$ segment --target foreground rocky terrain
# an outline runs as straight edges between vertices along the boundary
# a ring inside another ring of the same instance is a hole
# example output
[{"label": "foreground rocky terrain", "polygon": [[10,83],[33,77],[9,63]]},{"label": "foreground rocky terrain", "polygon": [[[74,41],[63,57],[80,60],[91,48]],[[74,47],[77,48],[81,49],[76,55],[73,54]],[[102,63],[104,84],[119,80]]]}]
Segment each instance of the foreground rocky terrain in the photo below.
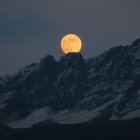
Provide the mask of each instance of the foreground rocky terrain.
[{"label": "foreground rocky terrain", "polygon": [[140,138],[140,119],[129,119],[131,120],[111,121],[100,121],[96,122],[91,120],[91,121],[85,123],[75,124],[62,124],[56,123],[49,121],[42,122],[32,126],[31,128],[21,129],[13,129],[0,125],[0,140],[57,140],[106,140],[139,140]]}]

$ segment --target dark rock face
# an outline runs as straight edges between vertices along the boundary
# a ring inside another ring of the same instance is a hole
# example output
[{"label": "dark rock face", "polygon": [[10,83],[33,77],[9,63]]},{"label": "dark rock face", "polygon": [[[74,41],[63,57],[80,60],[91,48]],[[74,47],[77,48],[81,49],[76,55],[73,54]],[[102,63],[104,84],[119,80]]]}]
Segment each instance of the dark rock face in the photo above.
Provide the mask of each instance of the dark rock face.
[{"label": "dark rock face", "polygon": [[98,57],[84,60],[82,55],[79,53],[69,53],[61,58],[58,62],[52,56],[48,55],[38,63],[34,63],[20,70],[20,71],[13,75],[5,77],[0,77],[0,122],[5,122],[11,120],[21,119],[27,116],[35,110],[40,108],[47,107],[51,108],[53,111],[58,112],[63,110],[67,110],[73,112],[79,112],[83,110],[89,111],[98,108],[98,118],[102,118],[106,120],[114,118],[119,119],[123,118],[130,113],[140,108],[140,85],[139,87],[140,79],[140,39],[138,39],[130,45],[126,46],[121,46],[115,47],[105,52]]}]

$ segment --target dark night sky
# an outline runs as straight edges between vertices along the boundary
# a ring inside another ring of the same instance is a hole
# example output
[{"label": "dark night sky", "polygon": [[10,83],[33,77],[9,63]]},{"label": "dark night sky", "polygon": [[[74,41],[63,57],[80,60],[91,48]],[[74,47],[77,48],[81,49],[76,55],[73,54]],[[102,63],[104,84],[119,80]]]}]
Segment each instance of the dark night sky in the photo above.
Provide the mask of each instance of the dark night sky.
[{"label": "dark night sky", "polygon": [[93,57],[100,54],[105,50],[118,45],[129,44],[135,39],[140,37],[140,0],[1,0],[0,3],[0,74],[14,73],[20,68],[33,62],[38,62],[40,58],[41,58],[48,54],[53,55],[57,60],[63,54],[60,49],[60,41],[62,36],[69,33],[74,33],[78,35],[82,38],[83,44],[83,48],[81,52],[85,58]]}]

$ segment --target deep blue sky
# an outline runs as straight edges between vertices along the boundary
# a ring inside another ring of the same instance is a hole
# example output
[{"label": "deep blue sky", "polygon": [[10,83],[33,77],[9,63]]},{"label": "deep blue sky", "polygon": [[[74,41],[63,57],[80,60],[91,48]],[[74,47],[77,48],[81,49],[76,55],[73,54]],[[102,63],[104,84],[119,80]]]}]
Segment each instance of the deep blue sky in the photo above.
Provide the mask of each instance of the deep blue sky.
[{"label": "deep blue sky", "polygon": [[0,74],[7,74],[16,72],[20,68],[33,62],[37,62],[43,57],[48,54],[53,55],[57,60],[63,54],[60,49],[60,41],[62,36],[69,33],[74,33],[78,35],[82,38],[83,44],[83,48],[81,52],[85,58],[93,57],[98,55],[104,51],[114,46],[120,45],[127,44],[131,43],[135,39],[140,37],[140,0],[2,0],[0,3]]}]

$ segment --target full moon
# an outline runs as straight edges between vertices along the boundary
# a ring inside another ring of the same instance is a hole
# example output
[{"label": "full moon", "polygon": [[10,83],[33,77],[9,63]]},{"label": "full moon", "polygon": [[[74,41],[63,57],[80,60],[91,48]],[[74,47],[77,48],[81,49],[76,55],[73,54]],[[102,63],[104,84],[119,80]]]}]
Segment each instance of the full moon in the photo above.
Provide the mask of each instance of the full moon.
[{"label": "full moon", "polygon": [[78,35],[73,34],[70,34],[66,35],[62,38],[61,43],[61,48],[63,52],[67,54],[67,53],[74,52],[80,52],[80,51],[82,47],[82,42],[80,38],[81,37],[76,36]]}]

